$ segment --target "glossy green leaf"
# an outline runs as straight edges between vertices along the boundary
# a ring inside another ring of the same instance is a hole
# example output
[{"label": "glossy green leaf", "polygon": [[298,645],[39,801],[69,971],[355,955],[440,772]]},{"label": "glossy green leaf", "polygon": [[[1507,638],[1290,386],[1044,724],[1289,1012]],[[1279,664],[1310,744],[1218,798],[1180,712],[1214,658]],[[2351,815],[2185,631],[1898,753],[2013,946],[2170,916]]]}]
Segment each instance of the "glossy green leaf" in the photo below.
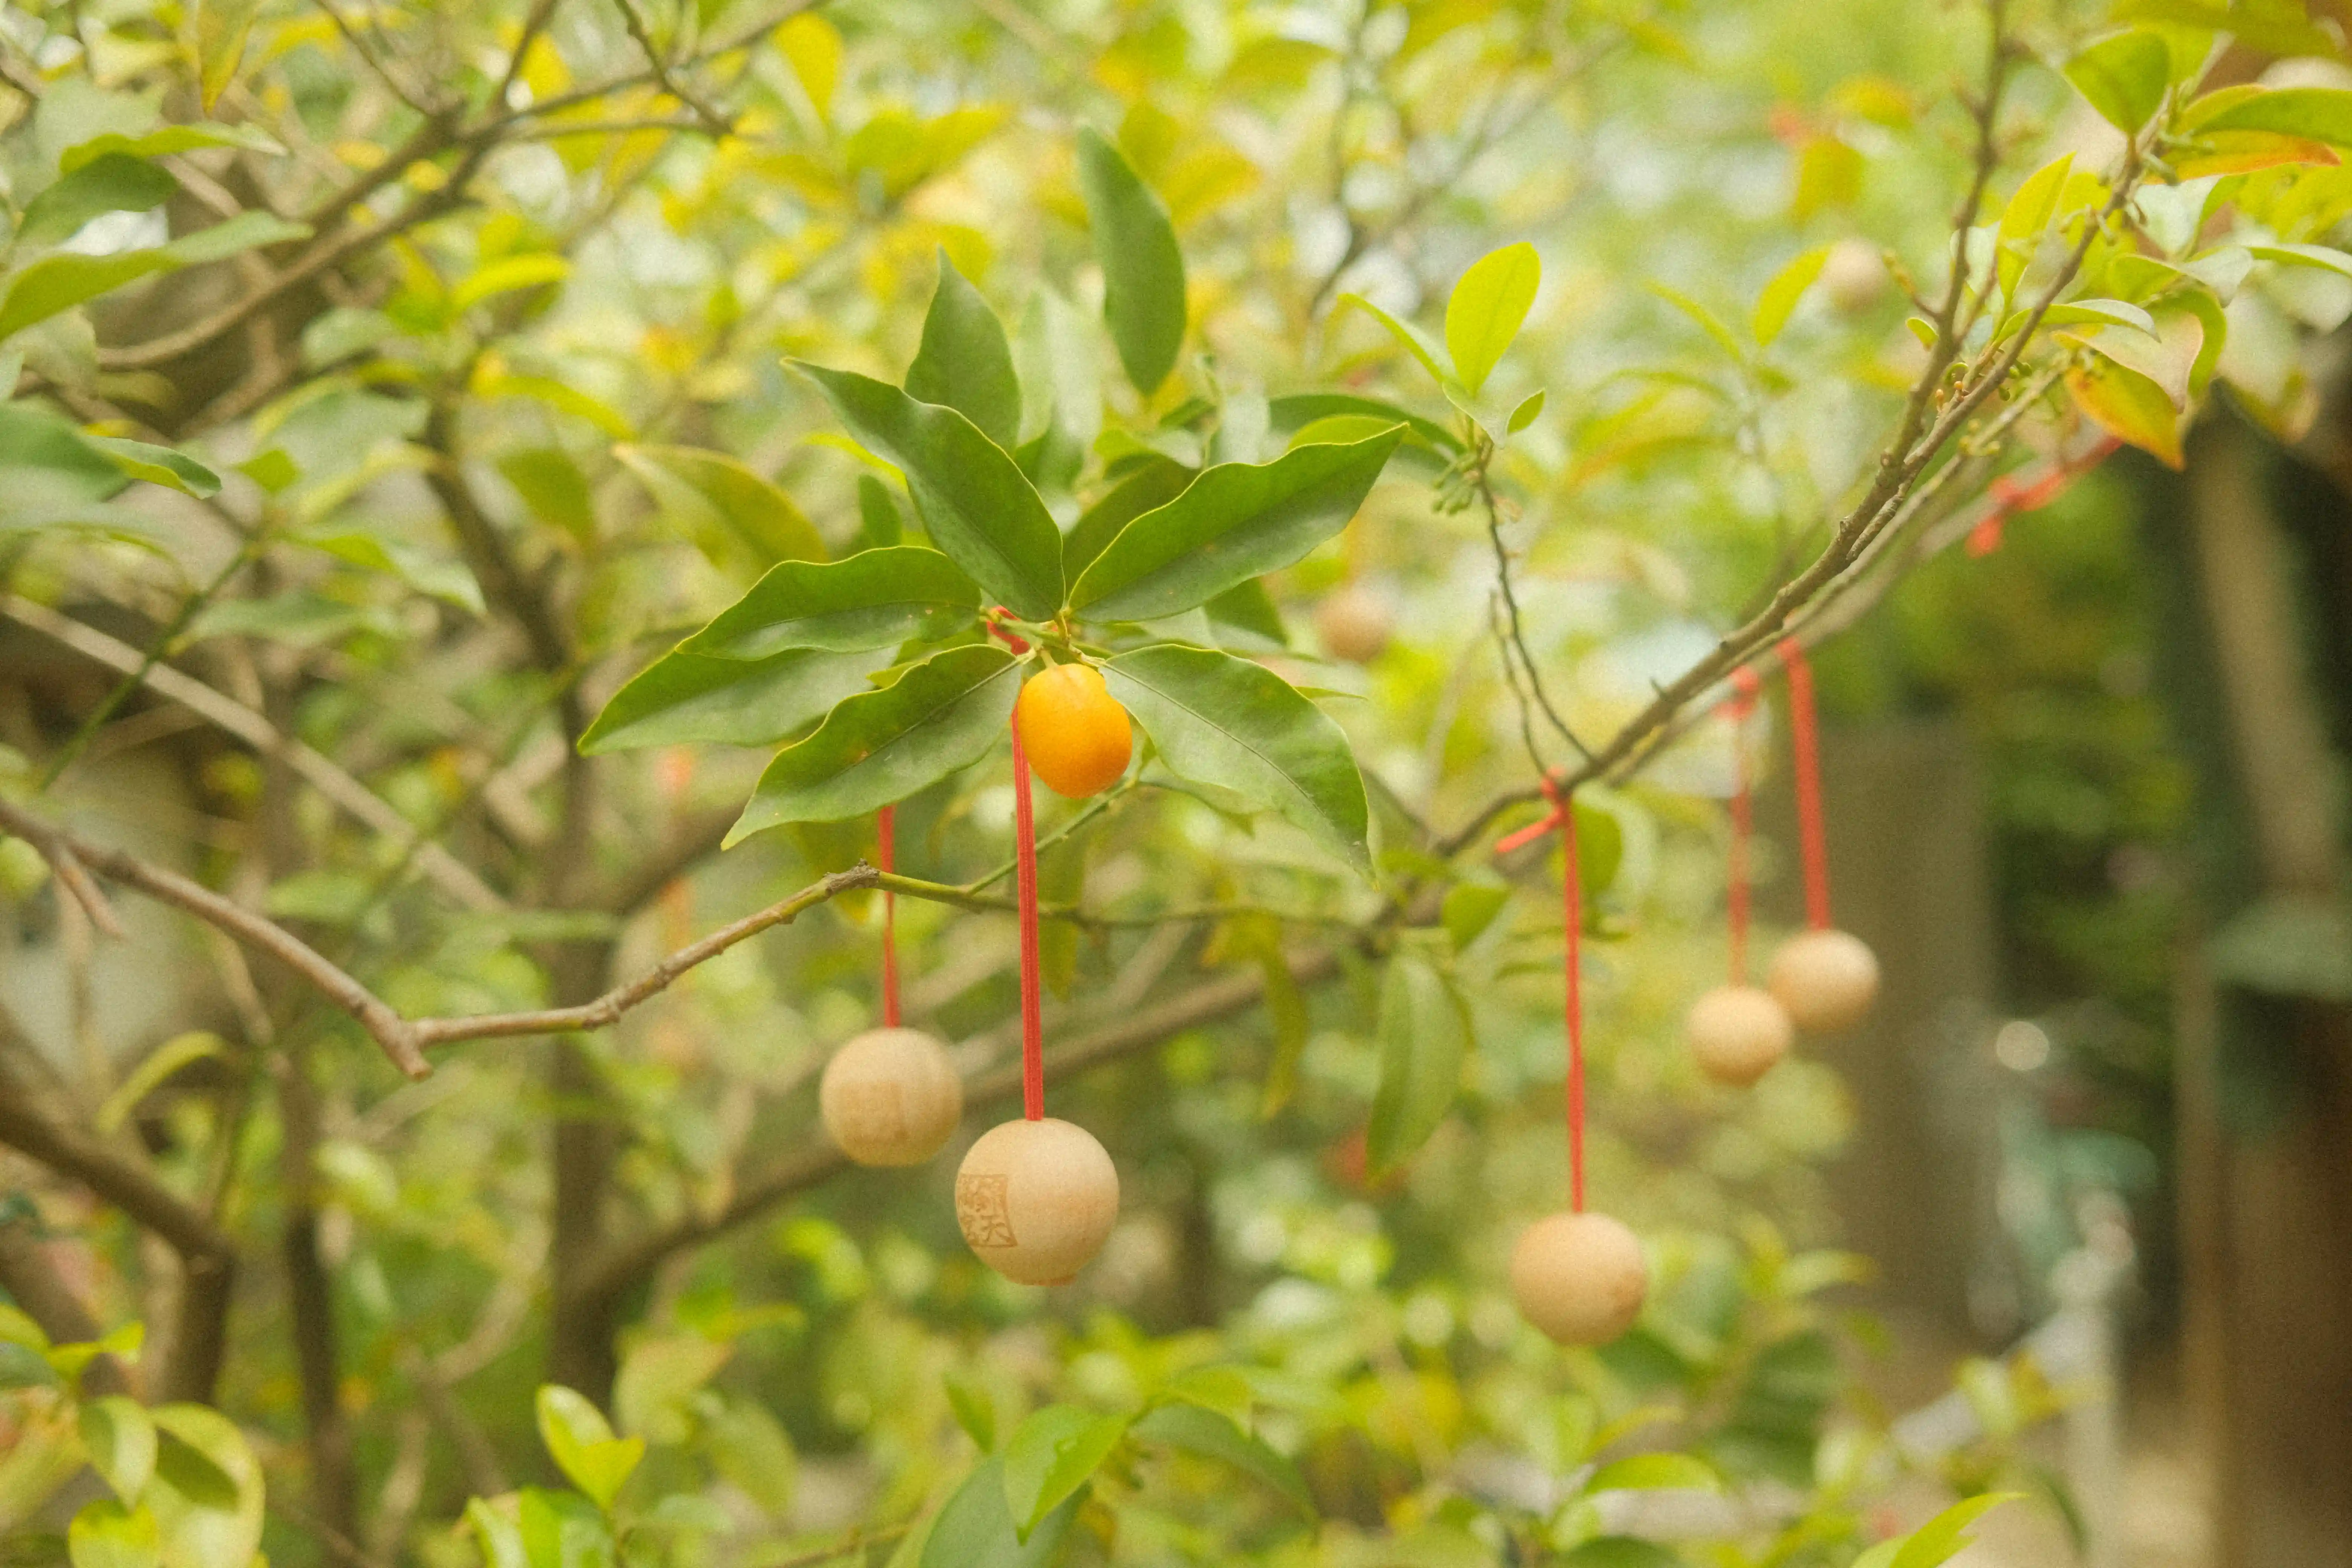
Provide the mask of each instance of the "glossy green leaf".
[{"label": "glossy green leaf", "polygon": [[1506,430],[1507,435],[1517,435],[1533,424],[1541,414],[1545,405],[1547,395],[1542,388],[1526,397],[1512,412],[1507,422]]},{"label": "glossy green leaf", "polygon": [[[2145,309],[2124,300],[2091,299],[2070,301],[2051,306],[2042,316],[2040,325],[2045,328],[2072,325],[2112,325],[2137,330],[2153,336],[2157,329],[2154,320]],[[2029,310],[2019,310],[2002,322],[1995,341],[2004,340],[2022,328],[2030,316]]]},{"label": "glossy green leaf", "polygon": [[540,1435],[551,1457],[574,1486],[599,1507],[607,1510],[645,1454],[645,1442],[639,1437],[615,1437],[602,1413],[582,1394],[560,1384],[542,1384],[534,1403]]},{"label": "glossy green leaf", "polygon": [[2069,153],[2042,167],[2021,183],[2002,213],[1998,233],[1997,271],[2004,299],[2013,293],[2042,234],[2050,226],[2072,167],[2073,153]]},{"label": "glossy green leaf", "polygon": [[179,191],[179,184],[172,175],[145,160],[118,153],[102,155],[58,179],[26,204],[15,236],[16,246],[27,249],[50,246],[68,238],[94,217],[114,211],[145,212],[164,203]]},{"label": "glossy green leaf", "polygon": [[1064,571],[1075,582],[1129,522],[1174,500],[1195,478],[1197,470],[1154,453],[1123,476],[1114,487],[1083,512],[1063,541]]},{"label": "glossy green leaf", "polygon": [[953,1493],[931,1523],[919,1557],[919,1568],[1043,1568],[1058,1561],[1070,1525],[1077,1512],[1078,1498],[1072,1497],[1029,1531],[1025,1540],[1016,1533],[1007,1502],[1003,1462],[992,1458],[980,1465]]},{"label": "glossy green leaf", "polygon": [[100,256],[58,252],[42,258],[17,273],[0,300],[0,339],[143,277],[221,259],[256,247],[307,237],[310,229],[262,212],[247,212],[163,246]]},{"label": "glossy green leaf", "polygon": [[1165,764],[1181,779],[1229,790],[1272,810],[1364,868],[1369,866],[1367,800],[1355,762],[1340,727],[1280,678],[1255,664],[1219,651],[1160,644],[1117,655],[1102,668],[1110,691],[1150,737]]},{"label": "glossy green leaf", "polygon": [[111,1395],[84,1403],[79,1413],[79,1431],[91,1465],[124,1504],[133,1504],[154,1473],[159,1443],[157,1429],[144,1408],[126,1396]]},{"label": "glossy green leaf", "polygon": [[824,561],[827,552],[822,537],[788,495],[738,459],[715,451],[671,446],[624,445],[613,447],[614,455],[644,483],[668,512],[707,536],[722,531],[742,541],[763,561]]},{"label": "glossy green leaf", "polygon": [[950,1406],[959,1425],[983,1454],[992,1453],[996,1442],[996,1418],[993,1402],[986,1389],[950,1373],[942,1381]]},{"label": "glossy green leaf", "polygon": [[2258,131],[2322,142],[2339,146],[2352,146],[2352,90],[2315,87],[2270,89],[2238,100],[2205,119],[2198,128],[2200,132]]},{"label": "glossy green leaf", "polygon": [[1800,253],[1781,268],[1760,292],[1751,322],[1751,331],[1759,347],[1769,346],[1781,332],[1801,298],[1820,276],[1831,250],[1826,244]]},{"label": "glossy green leaf", "polygon": [[1352,307],[1370,316],[1383,327],[1397,342],[1414,356],[1436,383],[1443,386],[1448,377],[1440,364],[1436,346],[1416,328],[1394,316],[1361,295],[1349,292],[1339,295],[1334,310]]},{"label": "glossy green leaf", "polygon": [[904,472],[932,543],[969,574],[985,595],[1027,619],[1047,620],[1063,607],[1061,536],[1039,495],[1011,458],[961,414],[950,408],[921,403],[898,388],[859,375],[793,362],[817,383],[858,442]]},{"label": "glossy green leaf", "polygon": [[2332,247],[2305,244],[2251,244],[2246,248],[2255,258],[2288,265],[2317,268],[2352,279],[2352,256]]},{"label": "glossy green leaf", "polygon": [[580,740],[585,754],[695,742],[764,747],[782,742],[824,715],[835,703],[871,689],[867,677],[891,661],[887,649],[834,651],[797,648],[751,660],[703,657],[680,647],[652,664],[616,692]]},{"label": "glossy green leaf", "polygon": [[1367,1170],[1375,1176],[1392,1171],[1419,1150],[1448,1114],[1459,1088],[1471,1037],[1466,1007],[1451,983],[1424,960],[1406,952],[1391,958],[1382,987],[1377,1028],[1381,1073],[1367,1130]]},{"label": "glossy green leaf", "polygon": [[1294,434],[1320,420],[1350,416],[1378,420],[1381,425],[1406,425],[1411,437],[1447,454],[1463,450],[1461,439],[1444,426],[1389,402],[1350,394],[1334,393],[1304,393],[1274,397],[1268,401],[1269,426],[1277,433]]},{"label": "glossy green leaf", "polygon": [[1006,1505],[1018,1540],[1024,1542],[1046,1516],[1087,1484],[1127,1432],[1127,1417],[1093,1412],[1066,1405],[1048,1405],[1024,1418],[1007,1439],[1001,1459]]},{"label": "glossy green leaf", "polygon": [[1077,137],[1078,180],[1089,214],[1097,257],[1105,277],[1105,318],[1129,381],[1147,396],[1157,390],[1174,366],[1188,321],[1184,263],[1166,207],[1108,141],[1087,127]]},{"label": "glossy green leaf", "polygon": [[1223,1462],[1269,1487],[1304,1518],[1311,1521],[1318,1516],[1313,1498],[1296,1464],[1237,1425],[1229,1415],[1197,1403],[1171,1403],[1155,1407],[1134,1424],[1130,1432],[1139,1442],[1174,1448]]},{"label": "glossy green leaf", "polygon": [[954,407],[999,447],[1010,451],[1016,444],[1022,412],[1022,392],[1003,324],[976,289],[956,270],[943,247],[938,251],[939,281],[925,321],[919,350],[905,376],[904,391],[920,402]]},{"label": "glossy green leaf", "polygon": [[162,1559],[162,1537],[155,1516],[144,1507],[130,1507],[113,1499],[100,1499],[88,1504],[76,1513],[67,1531],[68,1551],[71,1568],[158,1568]]},{"label": "glossy green leaf", "polygon": [[888,483],[877,475],[864,472],[856,477],[860,522],[856,543],[858,552],[896,546],[902,542],[905,533],[905,518]]},{"label": "glossy green leaf", "polygon": [[170,447],[130,439],[83,434],[82,443],[101,454],[129,478],[170,488],[201,499],[217,495],[223,481],[210,468]]},{"label": "glossy green leaf", "polygon": [[1523,241],[1489,252],[1465,271],[1449,297],[1444,321],[1445,342],[1457,380],[1475,396],[1519,331],[1538,290],[1541,269],[1539,258],[1532,243]]},{"label": "glossy green leaf", "polygon": [[763,659],[791,649],[860,650],[897,646],[910,639],[939,637],[972,620],[981,607],[979,589],[952,562],[936,550],[903,545],[866,551],[834,563],[785,562],[769,570],[742,598],[678,646],[682,653],[723,659]]},{"label": "glossy green leaf", "polygon": [[1288,647],[1288,636],[1278,608],[1262,580],[1252,579],[1216,595],[1202,606],[1224,646],[1275,651]]},{"label": "glossy green leaf", "polygon": [[159,1438],[155,1473],[142,1499],[161,1527],[165,1563],[204,1565],[250,1563],[261,1540],[265,1488],[260,1467],[239,1428],[219,1412],[195,1405],[173,1404],[150,1408]]},{"label": "glossy green leaf", "polygon": [[1402,439],[1401,429],[1352,444],[1301,447],[1265,465],[1226,464],[1204,471],[1174,500],[1129,522],[1089,563],[1071,591],[1072,606],[1095,621],[1146,621],[1188,610],[1251,578],[1294,563],[1346,526]]},{"label": "glossy green leaf", "polygon": [[617,1555],[611,1530],[596,1506],[578,1493],[527,1487],[517,1497],[518,1531],[528,1568],[615,1568]]},{"label": "glossy green leaf", "polygon": [[1632,1456],[1601,1467],[1584,1485],[1588,1494],[1617,1490],[1673,1489],[1722,1490],[1722,1479],[1711,1467],[1686,1454],[1662,1452]]},{"label": "glossy green leaf", "polygon": [[730,846],[756,832],[787,823],[860,816],[904,798],[982,758],[1004,731],[1018,689],[1018,664],[1009,653],[991,644],[950,648],[909,668],[893,685],[839,702],[814,734],[778,753],[763,773],[750,803],[726,838]]},{"label": "glossy green leaf", "polygon": [[1937,1568],[1952,1558],[1969,1543],[1969,1528],[1993,1508],[2023,1496],[2019,1493],[1985,1493],[1967,1499],[1943,1511],[1909,1535],[1891,1559],[1891,1568]]},{"label": "glossy green leaf", "polygon": [[2170,80],[2170,55],[2163,38],[2151,31],[2132,30],[2113,34],[2090,45],[2067,61],[2063,70],[2067,78],[2099,113],[2126,135],[2136,135],[2158,108]]}]

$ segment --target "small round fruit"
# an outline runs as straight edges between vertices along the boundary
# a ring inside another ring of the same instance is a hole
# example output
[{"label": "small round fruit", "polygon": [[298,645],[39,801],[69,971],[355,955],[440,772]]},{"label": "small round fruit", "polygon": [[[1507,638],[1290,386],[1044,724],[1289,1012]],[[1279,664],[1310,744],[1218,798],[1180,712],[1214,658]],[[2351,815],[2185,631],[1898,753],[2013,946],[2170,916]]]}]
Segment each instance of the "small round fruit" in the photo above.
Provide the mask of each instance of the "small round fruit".
[{"label": "small round fruit", "polygon": [[1710,990],[1699,997],[1686,1016],[1686,1033],[1696,1063],[1707,1077],[1727,1085],[1744,1088],[1755,1082],[1782,1058],[1793,1044],[1794,1027],[1784,1007],[1767,991],[1748,985],[1724,985]]},{"label": "small round fruit", "polygon": [[887,1027],[865,1032],[845,1044],[827,1063],[820,1082],[820,1116],[835,1142],[853,1162],[866,1166],[898,1167],[920,1163],[936,1154],[954,1131],[962,1112],[962,1086],[942,1044],[926,1034],[909,1028]]},{"label": "small round fruit", "polygon": [[1115,1165],[1097,1138],[1072,1123],[1051,1118],[1004,1122],[984,1133],[968,1152],[958,1173],[955,1193],[958,1224],[975,1254],[996,1272],[1020,1284],[1066,1284],[1100,1250],[1118,1215],[1119,1184]]},{"label": "small round fruit", "polygon": [[1394,618],[1387,600],[1376,591],[1359,584],[1349,584],[1326,595],[1317,605],[1313,620],[1321,646],[1331,658],[1362,666],[1378,658],[1388,647]]},{"label": "small round fruit", "polygon": [[1799,1030],[1810,1035],[1837,1034],[1853,1026],[1869,1012],[1876,997],[1880,979],[1877,963],[1869,947],[1856,937],[1841,930],[1810,930],[1786,941],[1773,956],[1766,983]]},{"label": "small round fruit", "polygon": [[1108,693],[1101,673],[1092,666],[1074,663],[1050,667],[1023,685],[1013,715],[1028,763],[1037,777],[1062,796],[1074,799],[1094,795],[1116,782],[1126,771],[1132,753],[1132,726],[1126,710]]},{"label": "small round fruit", "polygon": [[1843,315],[1854,316],[1871,308],[1886,293],[1891,279],[1881,253],[1863,239],[1849,237],[1834,242],[1824,259],[1820,279],[1833,308]]},{"label": "small round fruit", "polygon": [[1646,1292],[1648,1276],[1639,1242],[1631,1230],[1612,1217],[1589,1213],[1555,1213],[1528,1226],[1514,1247],[1509,1272],[1511,1289],[1522,1314],[1546,1335],[1564,1345],[1601,1345],[1621,1336],[1639,1317]]}]

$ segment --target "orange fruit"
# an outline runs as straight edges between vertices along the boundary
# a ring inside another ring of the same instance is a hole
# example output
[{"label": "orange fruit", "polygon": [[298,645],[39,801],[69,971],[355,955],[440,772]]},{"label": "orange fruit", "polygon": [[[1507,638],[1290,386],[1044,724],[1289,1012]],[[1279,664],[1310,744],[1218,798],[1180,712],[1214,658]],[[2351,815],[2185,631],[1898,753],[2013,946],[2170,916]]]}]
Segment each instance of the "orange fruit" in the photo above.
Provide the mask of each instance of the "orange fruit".
[{"label": "orange fruit", "polygon": [[1023,686],[1013,716],[1028,763],[1040,780],[1059,795],[1073,799],[1094,795],[1116,782],[1125,773],[1132,753],[1132,726],[1127,711],[1108,692],[1100,671],[1086,664],[1063,664],[1047,668]]}]

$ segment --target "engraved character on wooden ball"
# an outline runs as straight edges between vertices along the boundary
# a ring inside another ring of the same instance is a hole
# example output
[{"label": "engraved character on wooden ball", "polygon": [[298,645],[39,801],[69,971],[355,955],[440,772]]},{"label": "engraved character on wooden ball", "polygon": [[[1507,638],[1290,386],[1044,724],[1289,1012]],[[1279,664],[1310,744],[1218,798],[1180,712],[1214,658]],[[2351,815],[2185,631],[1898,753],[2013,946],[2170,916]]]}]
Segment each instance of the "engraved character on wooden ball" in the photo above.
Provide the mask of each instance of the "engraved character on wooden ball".
[{"label": "engraved character on wooden ball", "polygon": [[937,1153],[953,1133],[962,1113],[962,1086],[943,1046],[929,1035],[910,1028],[887,1027],[865,1032],[845,1044],[826,1064],[819,1087],[821,1119],[838,1147],[855,1163],[866,1166],[901,1167],[922,1163]]},{"label": "engraved character on wooden ball", "polygon": [[1066,1284],[1099,1251],[1118,1218],[1120,1187],[1116,1168],[1101,1143],[1082,1128],[1051,1118],[1000,1123],[975,1142],[959,1170],[955,1193],[958,1224],[975,1254],[996,1272],[1020,1284]]}]

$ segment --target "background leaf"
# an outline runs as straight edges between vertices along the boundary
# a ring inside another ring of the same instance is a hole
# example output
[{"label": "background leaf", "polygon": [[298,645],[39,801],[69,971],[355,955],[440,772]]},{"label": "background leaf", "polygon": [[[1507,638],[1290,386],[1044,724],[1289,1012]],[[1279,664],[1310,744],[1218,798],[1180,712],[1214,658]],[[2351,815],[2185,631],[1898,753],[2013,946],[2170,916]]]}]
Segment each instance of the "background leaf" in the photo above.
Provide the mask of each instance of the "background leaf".
[{"label": "background leaf", "polygon": [[1166,208],[1111,143],[1089,127],[1077,137],[1078,179],[1090,217],[1096,252],[1105,279],[1104,315],[1129,381],[1147,396],[1158,389],[1174,366],[1187,322],[1186,278],[1181,254]]},{"label": "background leaf", "polygon": [[667,510],[707,538],[722,531],[747,544],[763,564],[780,561],[824,561],[828,553],[822,536],[785,493],[735,458],[715,451],[672,446],[623,445],[613,447],[614,456],[644,483]]},{"label": "background leaf", "polygon": [[1380,1077],[1367,1131],[1368,1170],[1375,1175],[1389,1173],[1419,1150],[1450,1110],[1458,1089],[1470,1037],[1464,1005],[1450,983],[1423,959],[1402,952],[1391,958],[1381,992],[1378,1026]]},{"label": "background leaf", "polygon": [[2128,136],[2137,133],[2157,111],[2169,81],[2170,55],[2162,38],[2150,31],[2134,30],[2110,35],[2077,53],[2064,65],[2063,73],[2099,113]]},{"label": "background leaf", "polygon": [[980,1465],[955,1491],[930,1525],[919,1559],[920,1568],[1043,1568],[1057,1560],[1078,1505],[1075,1497],[1052,1512],[1023,1539],[1016,1534],[1007,1503],[1003,1461],[992,1458]]},{"label": "background leaf", "polygon": [[922,402],[955,407],[1000,447],[1009,451],[1016,445],[1022,410],[1022,395],[1004,328],[977,289],[958,272],[943,247],[938,252],[939,280],[925,321],[919,351],[905,375],[904,391]]},{"label": "background leaf", "polygon": [[707,658],[679,647],[651,665],[617,691],[581,738],[580,749],[586,755],[691,742],[762,747],[782,742],[823,716],[838,702],[871,689],[867,677],[891,661],[887,648],[837,652],[795,648],[758,659]]},{"label": "background leaf", "polygon": [[1296,1465],[1224,1415],[1194,1403],[1171,1403],[1157,1406],[1133,1424],[1130,1435],[1142,1443],[1162,1445],[1221,1461],[1265,1484],[1310,1522],[1318,1516],[1312,1495]]}]

